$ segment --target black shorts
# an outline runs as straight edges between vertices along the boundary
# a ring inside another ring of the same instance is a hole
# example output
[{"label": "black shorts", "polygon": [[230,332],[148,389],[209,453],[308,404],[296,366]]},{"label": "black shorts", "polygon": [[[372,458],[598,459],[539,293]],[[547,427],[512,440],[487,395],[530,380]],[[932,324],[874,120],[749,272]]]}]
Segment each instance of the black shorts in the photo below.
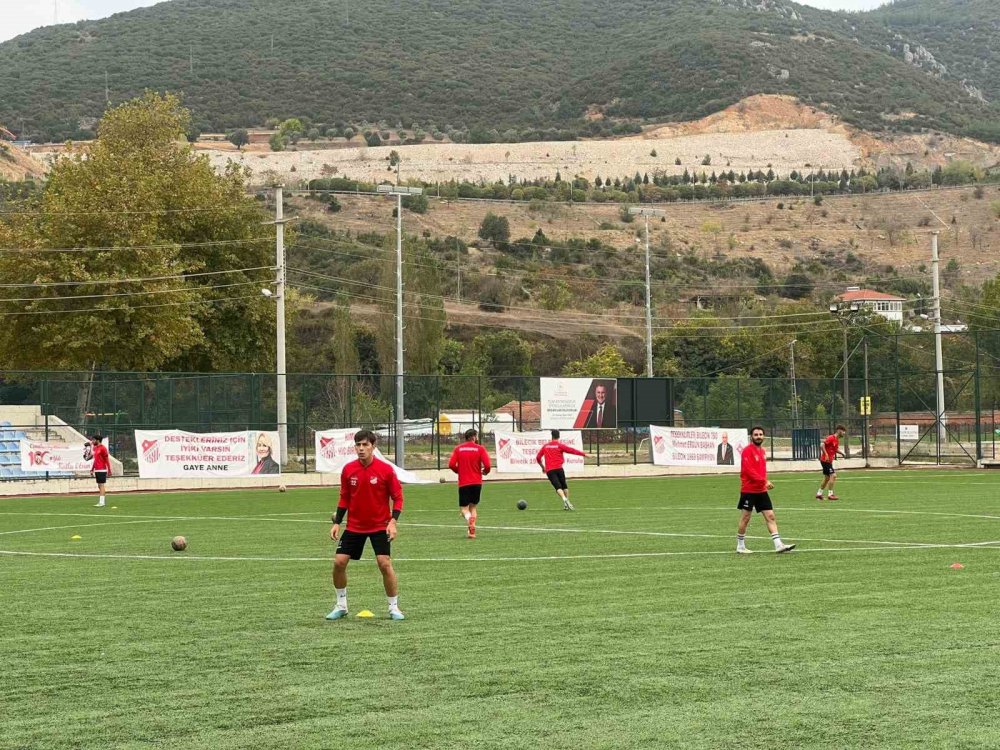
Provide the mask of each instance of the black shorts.
[{"label": "black shorts", "polygon": [[371,533],[363,533],[348,531],[344,531],[336,549],[336,555],[344,554],[349,555],[351,559],[356,560],[361,559],[366,540],[370,539],[372,548],[376,556],[384,555],[390,557],[390,542],[387,531],[382,531]]},{"label": "black shorts", "polygon": [[553,487],[557,490],[567,490],[568,488],[564,468],[558,468],[546,472],[546,475]]},{"label": "black shorts", "polygon": [[94,477],[97,484],[101,485],[106,484],[108,476],[108,471],[94,471]]},{"label": "black shorts", "polygon": [[767,492],[761,493],[741,493],[740,499],[737,508],[744,511],[749,511],[754,510],[759,513],[768,510],[773,510],[772,502]]},{"label": "black shorts", "polygon": [[836,474],[836,471],[832,462],[826,462],[820,461],[822,469],[823,476],[831,476]]},{"label": "black shorts", "polygon": [[478,505],[481,498],[482,484],[474,484],[459,487],[459,507],[466,507],[470,505]]}]

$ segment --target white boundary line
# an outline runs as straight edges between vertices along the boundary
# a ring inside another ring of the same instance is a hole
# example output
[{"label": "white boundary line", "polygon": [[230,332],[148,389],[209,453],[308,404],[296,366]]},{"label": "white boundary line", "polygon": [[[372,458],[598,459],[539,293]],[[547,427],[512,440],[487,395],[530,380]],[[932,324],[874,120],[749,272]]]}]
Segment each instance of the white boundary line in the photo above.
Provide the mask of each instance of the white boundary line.
[{"label": "white boundary line", "polygon": [[[417,563],[424,562],[435,563],[518,562],[623,559],[687,556],[737,556],[733,550],[698,550],[694,551],[679,551],[580,555],[504,557],[499,556],[479,557],[395,558],[396,563]],[[247,562],[330,563],[333,557],[239,557],[175,555],[131,555],[41,552],[0,550],[0,556],[113,559],[118,560],[194,562]],[[826,548],[806,548],[794,551],[793,556],[805,553],[831,553],[942,549],[968,549],[969,545],[921,545],[914,546]],[[765,556],[773,553],[759,553]]]}]

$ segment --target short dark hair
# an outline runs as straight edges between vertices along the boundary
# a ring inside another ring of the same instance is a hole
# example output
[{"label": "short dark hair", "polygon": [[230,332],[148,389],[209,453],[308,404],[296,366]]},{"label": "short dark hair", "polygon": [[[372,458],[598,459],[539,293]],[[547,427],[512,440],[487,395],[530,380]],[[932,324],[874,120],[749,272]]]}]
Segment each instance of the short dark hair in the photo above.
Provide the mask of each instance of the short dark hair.
[{"label": "short dark hair", "polygon": [[478,434],[477,430],[473,428],[469,428],[464,432],[464,436],[465,440],[471,440],[477,436]]},{"label": "short dark hair", "polygon": [[835,428],[835,431],[842,431],[847,432],[847,428],[842,424],[838,424]]},{"label": "short dark hair", "polygon": [[558,439],[560,436],[560,431],[558,430],[553,429],[552,431],[551,429],[551,438],[554,439]]},{"label": "short dark hair", "polygon": [[763,427],[758,425],[751,428],[751,436],[754,431],[760,430],[762,433],[766,434],[766,433]]},{"label": "short dark hair", "polygon": [[103,436],[98,433],[94,433],[90,438],[91,442],[95,440],[99,442],[103,442]]},{"label": "short dark hair", "polygon": [[366,441],[374,445],[377,441],[377,436],[372,430],[362,429],[357,432],[354,437],[354,442],[356,445]]}]

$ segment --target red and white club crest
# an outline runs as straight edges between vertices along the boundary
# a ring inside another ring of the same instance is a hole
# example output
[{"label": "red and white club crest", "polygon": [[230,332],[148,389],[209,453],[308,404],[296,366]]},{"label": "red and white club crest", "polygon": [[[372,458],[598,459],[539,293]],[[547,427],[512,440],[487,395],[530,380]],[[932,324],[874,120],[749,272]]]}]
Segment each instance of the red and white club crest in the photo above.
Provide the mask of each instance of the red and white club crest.
[{"label": "red and white club crest", "polygon": [[326,438],[320,437],[320,449],[323,456],[328,459],[333,459],[336,455],[336,443],[334,438]]},{"label": "red and white club crest", "polygon": [[158,462],[160,453],[157,440],[144,440],[142,443],[142,455],[145,462],[152,464]]},{"label": "red and white club crest", "polygon": [[654,445],[654,449],[657,454],[663,454],[666,450],[666,443],[662,435],[658,435],[653,438]]},{"label": "red and white club crest", "polygon": [[499,452],[502,457],[506,459],[510,458],[513,452],[513,447],[509,439],[499,439]]}]

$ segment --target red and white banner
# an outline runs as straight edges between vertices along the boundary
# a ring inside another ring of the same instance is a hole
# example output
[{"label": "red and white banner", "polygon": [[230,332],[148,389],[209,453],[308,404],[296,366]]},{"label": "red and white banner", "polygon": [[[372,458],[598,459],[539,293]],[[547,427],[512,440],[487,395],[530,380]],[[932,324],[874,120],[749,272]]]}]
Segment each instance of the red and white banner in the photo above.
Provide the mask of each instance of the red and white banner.
[{"label": "red and white banner", "polygon": [[73,445],[62,442],[52,442],[21,440],[19,444],[20,449],[21,469],[26,472],[90,472],[93,464],[92,445],[88,442]]},{"label": "red and white banner", "polygon": [[617,380],[608,378],[540,378],[541,426],[547,429],[590,429],[617,428]]},{"label": "red and white banner", "polygon": [[277,431],[247,431],[220,433],[194,433],[177,430],[148,431],[136,430],[135,435],[140,478],[217,477],[242,477],[256,475],[276,475],[281,473],[280,443]]},{"label": "red and white banner", "polygon": [[[357,459],[354,440],[354,436],[362,428],[347,428],[334,430],[316,431],[314,440],[316,463],[316,470],[320,472],[340,473],[346,464]],[[385,457],[377,447],[374,453],[375,458],[393,467],[400,482],[408,484],[422,484],[431,483],[431,480],[422,479],[412,472],[398,467]]]},{"label": "red and white banner", "polygon": [[[494,432],[496,447],[496,468],[498,473],[540,473],[540,468],[536,460],[537,454],[541,447],[552,440],[550,433],[546,431],[512,433]],[[566,454],[564,469],[567,475],[578,475],[583,473],[584,457]],[[559,440],[574,448],[583,451],[582,433],[578,431],[561,432]]]},{"label": "red and white banner", "polygon": [[739,471],[742,451],[749,443],[748,432],[744,429],[730,429],[701,427],[683,428],[674,428],[650,426],[650,435],[653,463],[659,466],[724,467]]}]

